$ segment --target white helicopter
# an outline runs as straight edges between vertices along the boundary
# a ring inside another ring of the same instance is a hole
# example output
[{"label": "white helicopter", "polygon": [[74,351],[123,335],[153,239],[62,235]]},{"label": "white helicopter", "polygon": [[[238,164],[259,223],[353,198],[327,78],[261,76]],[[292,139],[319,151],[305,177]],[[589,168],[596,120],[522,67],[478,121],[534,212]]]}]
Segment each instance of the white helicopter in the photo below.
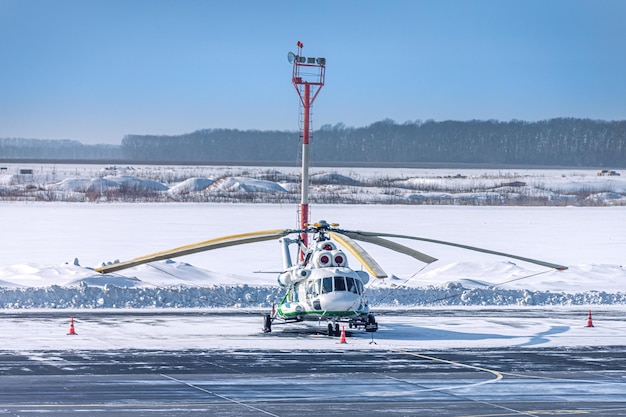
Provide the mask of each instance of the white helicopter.
[{"label": "white helicopter", "polygon": [[[323,220],[313,224],[308,222],[309,152],[310,119],[309,111],[324,82],[326,58],[307,58],[302,55],[302,42],[297,42],[298,53],[288,53],[288,60],[293,66],[292,81],[300,97],[304,112],[304,129],[302,133],[302,179],[299,229],[286,229],[268,230],[221,237],[164,251],[122,262],[99,267],[95,271],[105,274],[147,263],[224,247],[276,239],[281,239],[283,250],[283,270],[278,277],[279,284],[287,290],[283,299],[271,313],[264,315],[264,332],[270,332],[273,321],[296,322],[307,320],[326,321],[329,335],[339,335],[339,322],[347,322],[351,328],[363,328],[368,332],[376,332],[378,325],[365,297],[365,286],[372,276],[379,279],[386,278],[387,274],[380,266],[355,240],[371,243],[405,254],[426,263],[434,262],[438,259],[383,237],[409,239],[452,246],[521,260],[560,270],[568,269],[564,266],[456,243],[405,235],[344,230]],[[333,240],[347,249],[363,266],[366,271],[354,270],[348,266],[346,255],[337,247]],[[293,243],[298,247],[299,261],[294,265],[289,248]],[[287,238],[294,233],[296,238]],[[314,235],[310,242],[309,235]]]},{"label": "white helicopter", "polygon": [[[378,245],[409,256],[426,263],[435,262],[436,258],[385,238],[401,238],[451,246],[520,260],[559,270],[566,270],[566,266],[506,253],[450,242],[407,235],[346,230],[340,229],[338,224],[330,224],[322,220],[303,229],[283,229],[267,230],[221,237],[143,256],[128,261],[97,267],[95,271],[103,274],[115,272],[143,264],[225,247],[277,239],[282,243],[283,271],[278,276],[278,282],[287,292],[271,313],[264,314],[263,325],[264,332],[271,332],[273,322],[279,320],[284,323],[312,320],[319,322],[327,321],[328,336],[339,336],[339,323],[347,323],[350,328],[363,328],[368,332],[376,332],[379,326],[371,312],[365,294],[365,287],[371,277],[382,279],[388,276],[382,268],[355,240],[362,241]],[[347,249],[362,265],[365,271],[349,268],[346,254],[338,248],[335,242]],[[290,248],[292,244],[296,245],[301,255],[301,260],[293,264]],[[302,234],[314,235],[310,245],[304,245]]]}]

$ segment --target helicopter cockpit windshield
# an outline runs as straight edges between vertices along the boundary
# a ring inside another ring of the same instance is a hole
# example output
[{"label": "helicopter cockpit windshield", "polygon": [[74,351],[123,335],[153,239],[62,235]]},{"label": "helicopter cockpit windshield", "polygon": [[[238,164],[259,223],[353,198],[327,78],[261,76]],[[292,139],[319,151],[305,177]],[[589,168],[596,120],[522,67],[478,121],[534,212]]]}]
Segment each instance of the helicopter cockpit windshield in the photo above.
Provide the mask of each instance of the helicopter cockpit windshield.
[{"label": "helicopter cockpit windshield", "polygon": [[328,294],[328,293],[345,291],[360,295],[363,294],[364,288],[363,284],[360,279],[357,279],[353,277],[345,276],[335,276],[333,277],[327,277],[311,280],[307,285],[306,292],[309,297],[315,297],[321,294]]}]

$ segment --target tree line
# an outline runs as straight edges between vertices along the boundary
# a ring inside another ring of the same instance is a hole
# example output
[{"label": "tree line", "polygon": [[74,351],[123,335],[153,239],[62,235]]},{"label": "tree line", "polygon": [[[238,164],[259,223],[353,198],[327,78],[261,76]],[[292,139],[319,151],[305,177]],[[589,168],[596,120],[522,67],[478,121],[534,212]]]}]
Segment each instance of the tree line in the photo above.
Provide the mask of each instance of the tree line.
[{"label": "tree line", "polygon": [[[331,163],[455,163],[598,167],[626,167],[626,121],[610,121],[570,118],[558,118],[536,122],[481,120],[463,121],[416,121],[399,124],[389,118],[364,127],[347,127],[343,124],[325,125],[313,131],[311,141],[311,160]],[[114,159],[138,163],[163,162],[179,163],[230,162],[297,162],[302,149],[298,131],[271,131],[224,129],[205,129],[179,135],[126,135],[120,145],[85,145],[75,141],[0,139],[0,158],[51,158],[107,160]]]},{"label": "tree line", "polygon": [[12,138],[0,138],[0,159],[5,160],[33,159],[34,160],[106,160],[123,159],[123,151],[119,145],[108,145],[104,144],[88,145],[82,143],[76,140],[36,139]]}]

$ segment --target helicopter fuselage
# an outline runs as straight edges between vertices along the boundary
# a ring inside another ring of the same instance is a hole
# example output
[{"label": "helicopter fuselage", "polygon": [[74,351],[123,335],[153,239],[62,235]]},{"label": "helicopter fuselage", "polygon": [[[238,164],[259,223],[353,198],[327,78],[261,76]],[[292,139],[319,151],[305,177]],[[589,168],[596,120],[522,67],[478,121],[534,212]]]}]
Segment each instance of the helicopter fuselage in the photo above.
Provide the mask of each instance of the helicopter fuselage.
[{"label": "helicopter fuselage", "polygon": [[370,278],[362,271],[355,271],[347,267],[332,267],[309,269],[297,269],[293,275],[304,275],[302,279],[289,284],[286,295],[278,307],[277,312],[278,317],[287,320],[312,320],[333,319],[338,321],[365,318],[369,313],[369,307],[364,294],[364,285]]},{"label": "helicopter fuselage", "polygon": [[364,327],[369,333],[378,329],[374,316],[371,314],[365,294],[365,286],[371,278],[367,272],[350,268],[345,253],[337,248],[322,231],[316,238],[315,242],[306,250],[304,259],[295,265],[292,264],[289,245],[294,243],[301,244],[300,240],[282,239],[285,271],[278,275],[278,283],[287,291],[271,317],[265,319],[264,331],[271,332],[271,320],[278,319],[288,322],[299,321],[328,321],[329,334],[337,334],[339,330],[338,322],[348,322],[351,328]]}]

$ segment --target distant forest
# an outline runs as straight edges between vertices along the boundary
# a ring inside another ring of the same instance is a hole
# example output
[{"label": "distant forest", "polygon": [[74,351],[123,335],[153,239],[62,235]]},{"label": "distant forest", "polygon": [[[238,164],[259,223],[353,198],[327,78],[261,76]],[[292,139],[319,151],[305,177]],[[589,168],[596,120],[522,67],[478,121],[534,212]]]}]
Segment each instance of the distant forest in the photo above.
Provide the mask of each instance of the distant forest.
[{"label": "distant forest", "polygon": [[[558,118],[538,122],[514,121],[419,121],[400,124],[388,119],[374,123],[366,127],[347,127],[343,124],[325,125],[311,134],[311,160],[331,164],[366,164],[387,163],[391,164],[442,163],[592,167],[626,167],[626,121],[608,121],[568,118]],[[225,162],[254,162],[297,163],[301,149],[299,133],[295,131],[271,131],[224,129],[204,129],[191,133],[171,136],[159,135],[126,135],[120,145],[86,145],[74,140],[0,139],[0,159],[6,160],[33,159],[58,160],[124,161],[136,163],[160,162],[194,164]]]}]

